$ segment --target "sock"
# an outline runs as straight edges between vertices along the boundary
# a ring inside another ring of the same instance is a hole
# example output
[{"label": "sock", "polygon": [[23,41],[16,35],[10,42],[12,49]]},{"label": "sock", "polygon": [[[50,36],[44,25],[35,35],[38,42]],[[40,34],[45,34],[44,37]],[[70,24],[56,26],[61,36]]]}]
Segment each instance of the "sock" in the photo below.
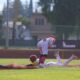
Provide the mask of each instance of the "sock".
[{"label": "sock", "polygon": [[39,64],[44,64],[45,60],[45,56],[41,56],[39,60]]}]

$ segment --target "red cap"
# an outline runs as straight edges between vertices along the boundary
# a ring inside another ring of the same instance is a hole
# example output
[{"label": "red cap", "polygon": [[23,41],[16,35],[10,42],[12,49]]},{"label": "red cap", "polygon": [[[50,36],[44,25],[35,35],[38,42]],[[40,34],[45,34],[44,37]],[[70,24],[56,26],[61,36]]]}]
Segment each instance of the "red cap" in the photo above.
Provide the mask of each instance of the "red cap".
[{"label": "red cap", "polygon": [[56,36],[52,35],[49,37],[49,38],[54,41],[56,41]]},{"label": "red cap", "polygon": [[31,54],[30,59],[32,62],[36,61],[37,57],[36,55],[32,55]]}]

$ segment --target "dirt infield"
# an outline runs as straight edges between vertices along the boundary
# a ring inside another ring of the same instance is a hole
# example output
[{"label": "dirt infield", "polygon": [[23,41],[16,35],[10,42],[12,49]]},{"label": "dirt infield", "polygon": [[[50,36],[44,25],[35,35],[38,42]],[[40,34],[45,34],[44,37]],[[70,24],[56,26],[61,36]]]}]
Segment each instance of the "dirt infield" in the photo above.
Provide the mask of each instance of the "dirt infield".
[{"label": "dirt infield", "polygon": [[[0,58],[30,58],[28,57],[32,54],[37,54],[35,55],[39,56],[39,50],[34,50],[36,49],[30,50],[32,49],[28,50],[23,50],[9,49],[5,50],[7,49],[0,49]],[[67,57],[71,56],[71,54],[74,54],[80,57],[80,50],[59,50],[60,52],[60,56],[63,58],[69,58]],[[54,56],[55,50],[49,50],[49,53],[48,58],[53,58]]]}]

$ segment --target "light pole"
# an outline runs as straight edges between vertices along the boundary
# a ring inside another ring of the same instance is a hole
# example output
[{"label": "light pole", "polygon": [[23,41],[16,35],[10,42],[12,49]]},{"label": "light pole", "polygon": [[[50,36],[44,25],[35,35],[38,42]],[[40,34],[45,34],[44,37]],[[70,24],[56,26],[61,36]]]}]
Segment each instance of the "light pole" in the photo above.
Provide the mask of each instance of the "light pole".
[{"label": "light pole", "polygon": [[9,0],[7,0],[7,13],[6,18],[7,16],[6,25],[6,35],[5,46],[6,50],[9,46]]}]

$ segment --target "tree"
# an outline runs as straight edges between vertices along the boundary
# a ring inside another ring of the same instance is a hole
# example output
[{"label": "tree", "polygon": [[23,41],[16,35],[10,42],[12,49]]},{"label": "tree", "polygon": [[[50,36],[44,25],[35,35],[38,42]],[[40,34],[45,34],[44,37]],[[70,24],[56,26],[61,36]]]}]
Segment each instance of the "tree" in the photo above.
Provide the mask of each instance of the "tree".
[{"label": "tree", "polygon": [[28,26],[30,25],[30,20],[27,18],[22,16],[18,16],[17,21],[23,22],[22,23],[23,25]]},{"label": "tree", "polygon": [[[24,35],[25,30],[29,30],[30,29],[29,24],[30,26],[30,20],[28,18],[21,16],[20,15],[17,19],[17,21],[21,22],[23,24],[21,25],[20,25],[18,29],[19,31],[19,38],[21,39],[25,38],[25,33]],[[27,35],[27,34],[26,33],[26,35]]]},{"label": "tree", "polygon": [[[47,17],[48,21],[49,21],[55,26],[56,30],[56,34],[57,34],[59,39],[62,39],[63,33],[66,37],[67,39],[71,33],[72,34],[74,31],[76,23],[79,25],[80,22],[79,21],[80,17],[79,19],[80,13],[79,15],[80,11],[80,0],[54,0],[54,6],[52,11],[49,10],[50,11],[46,11],[48,10],[48,6],[47,4],[47,8],[45,3],[49,4],[48,3],[46,0],[40,0],[40,2],[41,4],[39,5],[43,5],[42,8],[43,13],[46,13],[44,15]],[[53,4],[52,0],[50,0],[50,5]],[[77,19],[76,17],[77,15]],[[44,2],[45,1],[47,2]],[[50,9],[50,6],[49,7]],[[46,10],[43,10],[44,9]]]},{"label": "tree", "polygon": [[14,0],[13,6],[14,18],[16,15],[16,17],[20,15],[24,15],[24,9],[22,4],[20,0]]},{"label": "tree", "polygon": [[[65,29],[63,30],[65,35],[65,36],[69,37],[68,36],[73,33],[74,33],[75,29],[75,25],[76,27],[77,25],[79,30],[80,20],[80,0],[55,0],[54,13],[55,13],[54,18],[54,24],[57,25],[57,24],[60,25],[65,25],[63,26],[68,25],[65,27],[61,27]],[[61,32],[58,32],[58,27],[57,30],[57,34],[61,33],[62,31],[61,29]],[[76,30],[77,34],[79,34],[78,31],[77,32]]]},{"label": "tree", "polygon": [[14,14],[13,18],[14,16],[13,21],[13,27],[12,38],[14,43],[15,37],[16,34],[15,33],[15,28],[18,16],[22,15],[20,16],[22,16],[23,13],[24,15],[23,11],[24,13],[22,4],[20,0],[15,0],[13,4],[13,10]]},{"label": "tree", "polygon": [[78,41],[80,39],[79,35],[80,37],[80,0],[78,0],[75,2],[76,6],[75,15],[76,13],[75,19],[75,23],[76,21],[75,26],[76,26],[75,29],[76,34],[77,38]]},{"label": "tree", "polygon": [[47,17],[48,21],[49,19],[49,22],[52,16],[52,12],[51,8],[52,6],[51,5],[53,4],[53,0],[40,0],[38,3],[39,7],[40,5],[42,9],[42,14]]},{"label": "tree", "polygon": [[0,15],[0,39],[2,36],[2,21],[3,17],[4,16]]}]

